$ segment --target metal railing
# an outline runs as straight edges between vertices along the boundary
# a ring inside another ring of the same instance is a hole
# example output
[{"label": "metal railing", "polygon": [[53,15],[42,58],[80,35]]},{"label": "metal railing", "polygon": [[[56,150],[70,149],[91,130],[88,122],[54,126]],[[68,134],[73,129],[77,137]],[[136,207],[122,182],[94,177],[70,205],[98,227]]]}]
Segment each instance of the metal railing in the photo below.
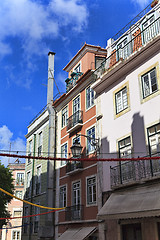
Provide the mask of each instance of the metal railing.
[{"label": "metal railing", "polygon": [[132,53],[137,51],[138,50],[143,46],[149,42],[156,36],[160,33],[160,18],[158,18],[153,22],[146,28],[142,31],[138,30],[139,31],[136,35],[136,36],[131,39],[127,44],[122,47],[116,48],[118,49],[113,50],[112,54],[104,60],[98,68],[94,71],[95,79],[96,80],[97,79],[108,70],[112,68],[115,64],[129,57]]},{"label": "metal railing", "polygon": [[75,206],[66,207],[65,212],[65,220],[67,221],[78,220],[82,220],[83,218],[83,212],[84,206],[82,205],[73,205]]},{"label": "metal railing", "polygon": [[[158,176],[160,177],[160,157],[159,160],[147,160],[131,161],[120,163],[116,166],[114,167],[110,167],[111,187],[128,184],[128,183],[132,183],[140,181],[142,179],[149,179]],[[157,154],[151,155],[154,156],[160,156],[160,153],[155,153]],[[147,157],[151,157],[149,156],[144,156]]]},{"label": "metal railing", "polygon": [[79,123],[81,123],[82,125],[83,121],[83,111],[80,110],[78,111],[71,116],[67,119],[67,130],[71,129],[73,127]]},{"label": "metal railing", "polygon": [[139,20],[147,13],[152,9],[151,4],[151,3],[143,10],[134,18],[126,25],[119,31],[118,32],[118,33],[113,36],[112,39],[116,40],[121,36],[130,28]]},{"label": "metal railing", "polygon": [[83,163],[80,161],[71,161],[73,162],[68,162],[66,165],[66,173],[68,173],[76,170],[84,168],[83,167]]}]

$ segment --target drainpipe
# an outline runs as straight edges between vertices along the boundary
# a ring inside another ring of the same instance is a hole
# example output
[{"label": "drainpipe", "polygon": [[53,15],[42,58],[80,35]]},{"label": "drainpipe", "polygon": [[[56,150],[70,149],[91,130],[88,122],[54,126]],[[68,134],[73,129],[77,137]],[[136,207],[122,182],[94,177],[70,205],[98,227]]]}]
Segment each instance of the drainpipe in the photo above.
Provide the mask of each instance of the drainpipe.
[{"label": "drainpipe", "polygon": [[[54,157],[55,155],[55,111],[52,105],[53,103],[53,98],[54,78],[54,57],[55,53],[49,51],[48,56],[48,79],[47,98],[47,107],[49,114],[49,132],[48,151],[48,156],[50,157]],[[47,162],[47,191],[46,198],[47,206],[52,207],[54,207],[55,203],[54,198],[54,192],[55,186],[54,188],[55,174],[55,164],[53,161],[49,160]],[[55,220],[54,213],[52,214],[48,214],[46,217],[46,229],[50,234],[50,239],[54,239],[54,218]]]},{"label": "drainpipe", "polygon": [[[36,134],[34,134],[34,143],[33,156],[32,171],[32,176],[31,180],[32,178],[31,185],[31,203],[33,202],[33,193],[34,179],[34,168],[35,158],[34,160],[35,154],[36,140]],[[31,240],[31,236],[33,229],[33,224],[32,217],[30,218],[29,231],[29,240]],[[30,215],[32,215],[32,210],[33,208],[31,204],[30,208]]]}]

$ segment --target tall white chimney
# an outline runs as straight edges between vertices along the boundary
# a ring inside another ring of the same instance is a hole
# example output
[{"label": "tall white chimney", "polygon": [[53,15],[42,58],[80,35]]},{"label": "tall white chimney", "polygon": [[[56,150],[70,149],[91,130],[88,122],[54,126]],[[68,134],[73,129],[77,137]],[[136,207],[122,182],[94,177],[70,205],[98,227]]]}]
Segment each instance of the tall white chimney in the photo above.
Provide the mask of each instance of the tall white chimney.
[{"label": "tall white chimney", "polygon": [[48,78],[47,93],[47,106],[48,104],[53,102],[53,96],[54,80],[54,57],[55,53],[53,52],[49,52],[48,55]]}]

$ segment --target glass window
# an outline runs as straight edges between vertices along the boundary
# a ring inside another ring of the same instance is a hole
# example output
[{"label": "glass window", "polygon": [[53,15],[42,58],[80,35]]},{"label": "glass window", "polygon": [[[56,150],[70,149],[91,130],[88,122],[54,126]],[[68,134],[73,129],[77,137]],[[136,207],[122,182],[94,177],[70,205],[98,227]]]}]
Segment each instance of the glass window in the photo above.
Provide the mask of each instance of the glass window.
[{"label": "glass window", "polygon": [[75,207],[75,205],[79,205],[80,203],[80,181],[73,183],[72,190],[72,195],[73,193],[72,197],[73,195],[72,199],[72,203]]},{"label": "glass window", "polygon": [[62,111],[62,128],[67,125],[68,113],[68,107],[65,107]]},{"label": "glass window", "polygon": [[74,72],[78,73],[81,72],[81,67],[79,63],[74,70]]},{"label": "glass window", "polygon": [[80,96],[76,97],[73,101],[73,113],[75,113],[80,110]]},{"label": "glass window", "polygon": [[42,170],[41,166],[38,166],[37,169],[36,182],[36,194],[40,194],[41,190],[41,168]]},{"label": "glass window", "polygon": [[[67,158],[67,143],[61,146],[61,157],[63,158]],[[61,166],[64,166],[66,163],[66,161],[64,160],[62,161],[61,162]]]},{"label": "glass window", "polygon": [[66,186],[62,186],[64,187],[60,187],[60,207],[66,207]]},{"label": "glass window", "polygon": [[88,130],[87,131],[87,137],[88,135],[87,142],[87,153],[90,153],[94,151],[95,149],[93,142],[94,142],[95,136],[95,127],[93,127]]},{"label": "glass window", "polygon": [[92,178],[88,178],[87,181],[87,204],[95,204],[96,202],[96,177],[90,177]]},{"label": "glass window", "polygon": [[17,185],[24,185],[24,173],[17,173],[17,177],[16,182]]},{"label": "glass window", "polygon": [[[35,216],[34,219],[34,233],[38,233],[39,221],[39,216]],[[35,214],[40,214],[40,208],[39,207],[35,207],[34,210],[34,214],[37,215]]]},{"label": "glass window", "polygon": [[22,211],[14,211],[14,217],[21,217],[22,215]]},{"label": "glass window", "polygon": [[90,88],[92,87],[88,87],[86,90],[86,107],[87,109],[94,105],[94,93],[93,89]]},{"label": "glass window", "polygon": [[128,107],[128,103],[127,92],[127,87],[124,87],[124,88],[120,90],[120,91],[115,94],[116,110],[116,114],[120,113],[122,111]]},{"label": "glass window", "polygon": [[[32,156],[32,145],[33,145],[32,141],[33,140],[29,141],[29,151],[28,156]],[[32,161],[30,160],[32,159],[28,158],[28,164]]]},{"label": "glass window", "polygon": [[21,199],[22,199],[22,196],[23,192],[21,191],[16,191],[15,194],[15,196]]},{"label": "glass window", "polygon": [[145,74],[141,77],[142,81],[142,88],[143,94],[143,98],[145,98],[150,95],[156,91],[157,91],[158,87],[156,73],[156,68],[153,69],[147,73]]},{"label": "glass window", "polygon": [[117,48],[118,50],[117,55],[118,53],[118,59],[119,61],[121,57],[123,59],[127,58],[127,57],[129,54],[127,40],[127,38],[125,39],[119,44],[118,44]]},{"label": "glass window", "polygon": [[131,157],[131,138],[129,137],[126,138],[118,142],[119,150],[119,156],[120,158]]},{"label": "glass window", "polygon": [[42,132],[39,133],[38,146],[38,156],[41,156],[42,154]]},{"label": "glass window", "polygon": [[20,231],[15,230],[13,231],[12,240],[20,240]]},{"label": "glass window", "polygon": [[152,127],[148,128],[148,129],[149,145],[151,154],[155,154],[159,152],[160,152],[160,123],[156,125],[155,125]]}]

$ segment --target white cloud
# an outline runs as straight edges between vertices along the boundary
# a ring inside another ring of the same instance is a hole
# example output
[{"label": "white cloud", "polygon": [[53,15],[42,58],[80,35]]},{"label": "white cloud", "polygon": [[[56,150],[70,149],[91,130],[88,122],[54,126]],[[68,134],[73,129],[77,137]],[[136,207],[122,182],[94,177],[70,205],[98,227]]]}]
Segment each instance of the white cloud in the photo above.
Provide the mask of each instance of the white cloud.
[{"label": "white cloud", "polygon": [[147,6],[147,4],[151,3],[151,1],[149,0],[132,0],[132,2],[139,4],[141,8],[143,8]]},{"label": "white cloud", "polygon": [[[35,54],[44,53],[43,49],[48,48],[42,44],[43,40],[47,38],[51,39],[55,39],[59,34],[61,27],[70,25],[72,30],[80,32],[86,26],[87,20],[87,8],[85,4],[80,0],[49,0],[48,5],[43,5],[41,1],[25,0],[6,0],[1,2],[0,7],[0,46],[3,45],[3,51],[0,52],[1,55],[5,55],[11,52],[11,47],[9,44],[10,37],[13,38],[18,37],[21,41],[22,47],[24,51],[30,54]],[[7,44],[5,43],[7,38]]]},{"label": "white cloud", "polygon": [[[25,142],[22,138],[18,137],[16,138],[12,138],[14,137],[13,134],[6,125],[2,125],[4,126],[0,127],[0,147],[1,153],[3,153],[2,149],[3,150],[9,151],[7,153],[11,150],[12,151],[22,151],[24,155],[26,150]],[[8,157],[0,157],[0,159],[5,166],[8,164]],[[13,162],[17,159],[10,158],[10,162]]]}]

